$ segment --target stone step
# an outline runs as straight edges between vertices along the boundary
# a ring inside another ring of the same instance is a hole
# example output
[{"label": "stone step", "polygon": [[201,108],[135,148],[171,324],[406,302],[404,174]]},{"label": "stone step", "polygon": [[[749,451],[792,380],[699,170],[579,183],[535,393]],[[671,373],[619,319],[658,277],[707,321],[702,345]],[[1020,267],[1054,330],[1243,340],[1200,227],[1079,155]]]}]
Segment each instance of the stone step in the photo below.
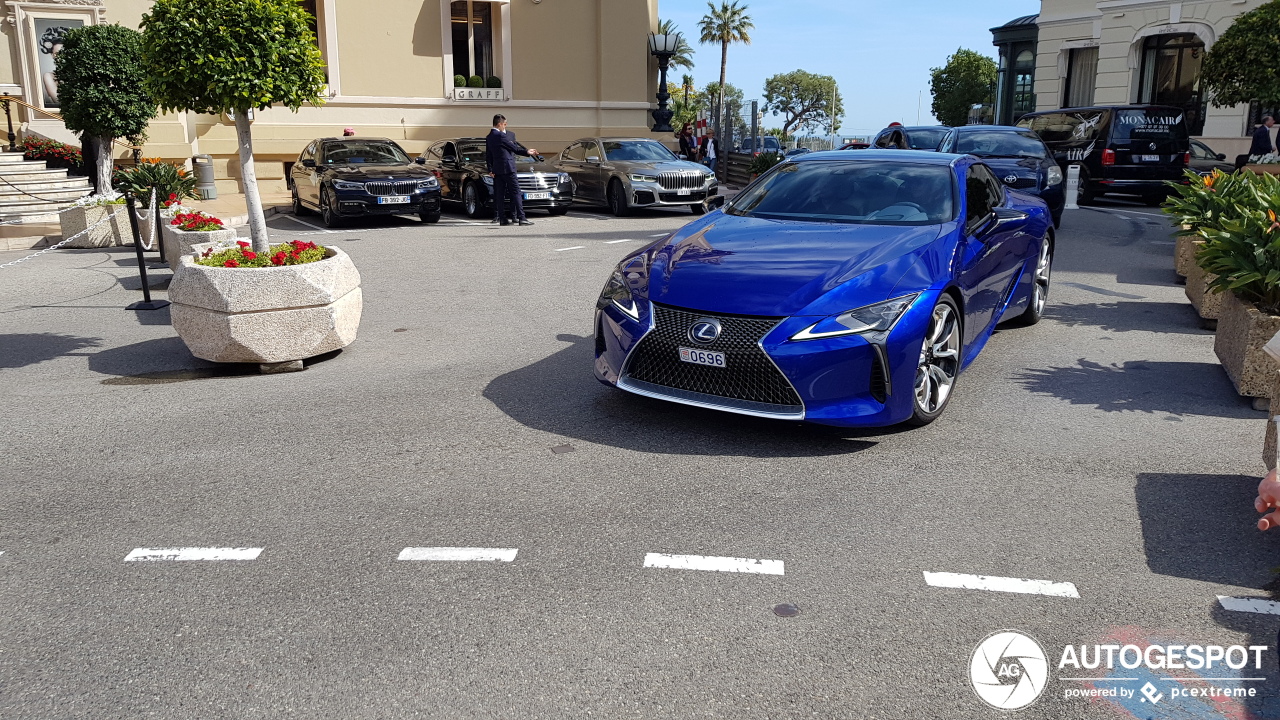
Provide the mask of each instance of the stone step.
[{"label": "stone step", "polygon": [[19,163],[24,161],[24,154],[20,152],[0,152],[0,164]]},{"label": "stone step", "polygon": [[0,172],[0,178],[4,178],[0,183],[0,191],[16,192],[16,188],[28,191],[53,188],[60,189],[69,189],[90,188],[89,179],[82,177],[64,177],[40,179],[41,178],[31,179],[20,176],[6,177]]},{"label": "stone step", "polygon": [[90,193],[90,188],[86,185],[63,188],[50,188],[30,189],[24,186],[21,191],[0,183],[0,204],[8,202],[19,202],[37,200],[72,201]]},{"label": "stone step", "polygon": [[42,169],[32,170],[12,171],[6,169],[0,173],[1,177],[10,182],[29,181],[49,181],[64,180],[68,177],[65,170],[60,169],[56,170],[50,170]]},{"label": "stone step", "polygon": [[56,224],[61,221],[57,212],[42,211],[42,212],[21,213],[9,215],[0,215],[0,221],[16,224]]},{"label": "stone step", "polygon": [[0,203],[0,217],[8,217],[16,215],[23,215],[37,213],[55,213],[71,205],[71,203],[55,202],[51,203],[45,202],[32,202],[30,203]]},{"label": "stone step", "polygon": [[48,168],[46,161],[23,161],[0,164],[0,174],[19,174],[35,172],[59,172],[66,173],[66,168]]}]

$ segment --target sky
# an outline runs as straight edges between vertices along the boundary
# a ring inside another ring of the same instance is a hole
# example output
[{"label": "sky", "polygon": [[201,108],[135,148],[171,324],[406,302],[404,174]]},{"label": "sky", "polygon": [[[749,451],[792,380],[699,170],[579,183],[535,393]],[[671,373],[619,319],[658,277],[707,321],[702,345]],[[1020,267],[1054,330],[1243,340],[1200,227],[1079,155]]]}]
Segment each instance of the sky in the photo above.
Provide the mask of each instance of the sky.
[{"label": "sky", "polygon": [[[746,101],[762,99],[765,78],[798,69],[835,77],[843,99],[845,112],[839,133],[846,136],[873,133],[893,122],[933,124],[929,87],[930,69],[944,65],[947,57],[962,47],[997,58],[990,29],[1015,18],[1039,12],[1040,0],[744,0],[755,27],[750,45],[731,45],[728,53],[727,82],[743,90]],[[698,22],[707,11],[707,0],[659,0],[659,17],[673,21],[695,50],[693,75],[698,87],[720,80],[720,46],[698,44]],[[764,127],[781,127],[781,118],[765,116]],[[683,70],[676,69],[670,79],[678,83]]]}]

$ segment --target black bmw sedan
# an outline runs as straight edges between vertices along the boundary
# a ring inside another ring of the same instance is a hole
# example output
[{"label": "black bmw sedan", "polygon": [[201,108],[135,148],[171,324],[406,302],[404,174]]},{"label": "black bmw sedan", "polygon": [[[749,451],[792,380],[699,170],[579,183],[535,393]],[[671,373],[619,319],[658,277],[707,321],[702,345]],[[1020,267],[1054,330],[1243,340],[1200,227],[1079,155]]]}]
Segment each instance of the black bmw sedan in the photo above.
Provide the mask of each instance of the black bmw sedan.
[{"label": "black bmw sedan", "polygon": [[[460,204],[469,217],[476,218],[488,214],[493,208],[493,178],[489,176],[486,162],[484,138],[459,138],[435,142],[416,161],[434,173],[441,181],[441,196],[443,200]],[[556,167],[537,158],[516,155],[517,179],[525,210],[545,209],[552,215],[566,214],[574,199],[574,189],[569,175],[559,171]]]},{"label": "black bmw sedan", "polygon": [[392,215],[416,215],[425,223],[436,223],[441,217],[440,182],[430,170],[414,163],[398,144],[386,138],[333,137],[314,140],[302,153],[289,172],[288,180],[295,214],[304,215],[317,210],[327,227],[338,227],[351,218]]}]

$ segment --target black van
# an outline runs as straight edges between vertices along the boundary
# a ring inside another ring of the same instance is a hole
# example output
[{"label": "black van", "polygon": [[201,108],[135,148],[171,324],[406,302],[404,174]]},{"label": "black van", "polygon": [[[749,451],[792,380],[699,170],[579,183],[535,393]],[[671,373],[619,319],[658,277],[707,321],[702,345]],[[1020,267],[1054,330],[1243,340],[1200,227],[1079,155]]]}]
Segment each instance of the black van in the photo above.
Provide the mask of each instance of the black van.
[{"label": "black van", "polygon": [[1080,203],[1108,193],[1137,195],[1152,205],[1167,197],[1166,181],[1183,182],[1183,174],[1190,162],[1190,141],[1183,108],[1141,105],[1074,108],[1030,113],[1018,119],[1017,126],[1031,129],[1044,141],[1064,170],[1071,164],[1080,164]]}]

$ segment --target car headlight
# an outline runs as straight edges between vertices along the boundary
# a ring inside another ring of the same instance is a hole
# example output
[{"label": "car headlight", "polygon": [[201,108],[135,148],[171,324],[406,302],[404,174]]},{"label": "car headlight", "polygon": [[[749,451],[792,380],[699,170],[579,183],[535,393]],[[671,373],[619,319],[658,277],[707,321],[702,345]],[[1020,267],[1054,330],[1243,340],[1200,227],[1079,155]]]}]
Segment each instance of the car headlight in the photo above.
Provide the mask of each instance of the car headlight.
[{"label": "car headlight", "polygon": [[639,174],[630,174],[630,180],[633,182],[657,182],[657,176]]},{"label": "car headlight", "polygon": [[599,298],[597,304],[597,309],[604,309],[612,305],[633,320],[639,320],[639,308],[632,295],[629,284],[621,268],[614,269]]},{"label": "car headlight", "polygon": [[704,185],[714,183],[716,179],[714,174],[708,172],[704,177]]},{"label": "car headlight", "polygon": [[790,340],[799,341],[873,332],[881,332],[890,330],[905,311],[919,295],[911,294],[879,303],[862,307],[834,316],[826,318],[794,335]]},{"label": "car headlight", "polygon": [[1063,181],[1063,174],[1061,168],[1056,165],[1050,167],[1047,173],[1046,186],[1052,186],[1057,185]]},{"label": "car headlight", "polygon": [[364,183],[337,180],[333,181],[333,186],[335,190],[344,191],[365,191]]},{"label": "car headlight", "polygon": [[560,172],[558,175],[558,184],[563,185],[570,184],[571,180],[570,175],[564,172]]},{"label": "car headlight", "polygon": [[433,177],[420,180],[417,186],[419,190],[423,190],[432,189],[438,187],[439,183],[437,179]]}]

